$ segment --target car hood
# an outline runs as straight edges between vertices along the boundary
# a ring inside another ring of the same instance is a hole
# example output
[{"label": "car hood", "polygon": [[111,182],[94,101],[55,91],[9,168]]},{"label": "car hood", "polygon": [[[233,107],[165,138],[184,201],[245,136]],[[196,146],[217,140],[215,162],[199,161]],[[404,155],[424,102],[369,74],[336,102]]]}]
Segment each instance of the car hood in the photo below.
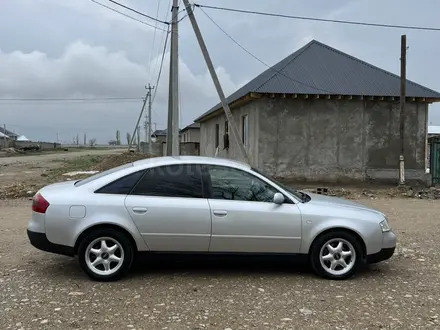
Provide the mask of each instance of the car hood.
[{"label": "car hood", "polygon": [[328,196],[319,194],[311,193],[305,193],[310,196],[311,200],[307,202],[315,205],[324,205],[351,208],[368,211],[384,216],[383,213],[374,209],[353,201],[341,198]]}]

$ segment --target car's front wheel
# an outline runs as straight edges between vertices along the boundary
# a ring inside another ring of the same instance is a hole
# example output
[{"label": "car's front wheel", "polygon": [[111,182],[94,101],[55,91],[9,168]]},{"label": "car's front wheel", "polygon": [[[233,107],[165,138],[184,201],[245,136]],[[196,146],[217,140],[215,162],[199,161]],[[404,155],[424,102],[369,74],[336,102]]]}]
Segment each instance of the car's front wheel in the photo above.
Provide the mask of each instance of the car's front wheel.
[{"label": "car's front wheel", "polygon": [[361,242],[353,235],[344,231],[333,231],[324,234],[317,238],[311,247],[310,258],[311,265],[317,274],[330,279],[341,280],[351,277],[359,268],[362,265],[363,255]]},{"label": "car's front wheel", "polygon": [[128,272],[133,262],[134,252],[132,244],[129,238],[123,233],[111,228],[99,228],[92,231],[84,237],[80,243],[78,251],[78,257],[81,268],[94,280],[103,281],[111,281],[118,280]]}]

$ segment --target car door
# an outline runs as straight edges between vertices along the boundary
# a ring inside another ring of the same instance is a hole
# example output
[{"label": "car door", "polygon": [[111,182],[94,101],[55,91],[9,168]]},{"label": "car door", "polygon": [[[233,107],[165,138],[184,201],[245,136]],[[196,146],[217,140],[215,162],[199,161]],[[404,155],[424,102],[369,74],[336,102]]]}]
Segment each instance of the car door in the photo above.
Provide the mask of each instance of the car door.
[{"label": "car door", "polygon": [[208,252],[211,230],[211,218],[209,204],[203,193],[201,169],[199,165],[191,164],[177,164],[150,168],[126,198],[125,205],[129,213],[146,243],[151,251],[169,251]]},{"label": "car door", "polygon": [[285,203],[280,205],[273,202],[274,193],[280,192],[273,186],[252,173],[231,167],[212,165],[203,167],[207,178],[209,190],[209,201],[212,217],[212,234],[209,252],[264,253],[296,253],[300,251],[301,237],[301,214],[296,204],[287,198]]}]

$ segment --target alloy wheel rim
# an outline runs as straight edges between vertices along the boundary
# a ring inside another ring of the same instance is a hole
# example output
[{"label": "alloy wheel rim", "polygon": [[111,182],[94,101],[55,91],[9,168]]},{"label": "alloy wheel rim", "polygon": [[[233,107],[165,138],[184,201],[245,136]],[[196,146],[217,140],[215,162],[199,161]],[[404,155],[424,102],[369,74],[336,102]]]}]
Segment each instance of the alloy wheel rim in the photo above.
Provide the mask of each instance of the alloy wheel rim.
[{"label": "alloy wheel rim", "polygon": [[356,261],[356,252],[352,244],[346,240],[341,238],[336,238],[328,241],[323,245],[320,251],[320,262],[325,271],[332,275],[338,276],[347,274],[354,266]]},{"label": "alloy wheel rim", "polygon": [[121,267],[124,261],[124,251],[120,243],[116,240],[110,237],[102,237],[96,239],[89,244],[86,250],[85,255],[86,264],[92,272],[98,275],[111,275],[117,272]]}]

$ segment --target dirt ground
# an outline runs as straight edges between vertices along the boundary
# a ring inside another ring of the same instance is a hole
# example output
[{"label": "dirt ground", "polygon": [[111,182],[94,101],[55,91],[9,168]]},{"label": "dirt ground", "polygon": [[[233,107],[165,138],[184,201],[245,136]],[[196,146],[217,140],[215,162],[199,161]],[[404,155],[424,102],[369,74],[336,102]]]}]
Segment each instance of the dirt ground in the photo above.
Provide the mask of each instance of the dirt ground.
[{"label": "dirt ground", "polygon": [[[8,157],[0,158],[0,199],[12,198],[29,197],[33,195],[40,187],[50,183],[72,179],[80,179],[81,176],[68,177],[62,174],[72,171],[104,170],[103,166],[109,167],[116,166],[115,161],[119,161],[126,162],[144,157],[138,154],[129,154],[121,149],[105,149],[103,150],[93,150],[79,151],[64,153],[57,153],[27,156]],[[111,158],[109,162],[107,158]]]},{"label": "dirt ground", "polygon": [[122,281],[114,283],[100,283],[91,281],[81,272],[75,259],[42,252],[35,249],[29,244],[25,231],[30,214],[30,202],[26,200],[0,201],[0,329],[105,329],[109,330],[132,329],[167,329],[171,330],[192,329],[269,329],[440,329],[440,239],[440,203],[436,201],[409,199],[378,199],[363,199],[359,201],[386,213],[398,237],[398,251],[390,260],[373,266],[348,281],[336,282],[317,278],[306,266],[266,260],[242,262],[230,260],[218,261],[144,260]]}]

